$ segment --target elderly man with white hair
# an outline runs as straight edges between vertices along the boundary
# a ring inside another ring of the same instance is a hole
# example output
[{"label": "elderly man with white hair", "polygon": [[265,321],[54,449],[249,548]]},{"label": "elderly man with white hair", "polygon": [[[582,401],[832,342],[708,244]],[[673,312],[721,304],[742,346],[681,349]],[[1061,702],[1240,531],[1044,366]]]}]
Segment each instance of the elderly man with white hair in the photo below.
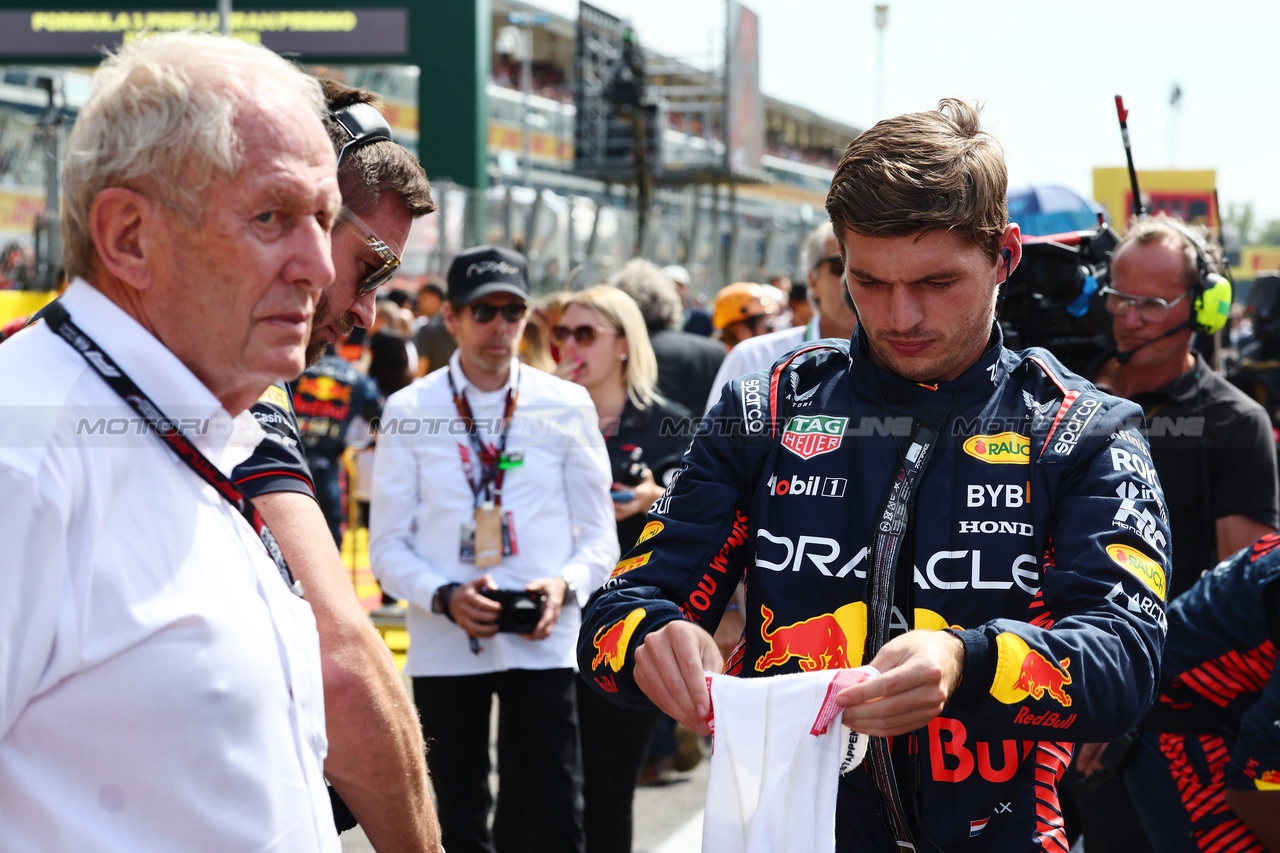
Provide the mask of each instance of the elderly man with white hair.
[{"label": "elderly man with white hair", "polygon": [[62,210],[69,289],[38,322],[0,347],[0,517],[5,520],[5,557],[0,563],[0,819],[6,851],[336,851],[339,847],[321,771],[327,748],[316,622],[267,527],[229,477],[265,434],[247,410],[272,382],[300,374],[316,299],[334,276],[329,234],[340,207],[334,153],[320,119],[324,104],[319,83],[269,51],[222,38],[182,34],[135,40],[102,64],[68,143]]}]

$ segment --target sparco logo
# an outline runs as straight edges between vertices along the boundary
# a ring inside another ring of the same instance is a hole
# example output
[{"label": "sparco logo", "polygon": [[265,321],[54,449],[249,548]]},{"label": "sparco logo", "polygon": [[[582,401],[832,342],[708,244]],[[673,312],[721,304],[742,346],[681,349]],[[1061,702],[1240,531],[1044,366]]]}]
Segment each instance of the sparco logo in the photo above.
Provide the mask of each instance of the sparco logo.
[{"label": "sparco logo", "polygon": [[504,275],[517,275],[520,271],[518,266],[504,261],[483,261],[485,262],[474,263],[468,266],[467,271],[467,276],[470,277],[477,274],[498,273]]},{"label": "sparco logo", "polygon": [[1063,426],[1063,431],[1054,445],[1053,450],[1057,453],[1068,455],[1073,451],[1084,432],[1085,428],[1100,408],[1100,401],[1089,399],[1081,402],[1073,410]]},{"label": "sparco logo", "polygon": [[757,379],[748,379],[741,383],[743,414],[747,434],[752,435],[762,433],[765,425],[763,411],[764,397],[761,391],[761,381]]}]

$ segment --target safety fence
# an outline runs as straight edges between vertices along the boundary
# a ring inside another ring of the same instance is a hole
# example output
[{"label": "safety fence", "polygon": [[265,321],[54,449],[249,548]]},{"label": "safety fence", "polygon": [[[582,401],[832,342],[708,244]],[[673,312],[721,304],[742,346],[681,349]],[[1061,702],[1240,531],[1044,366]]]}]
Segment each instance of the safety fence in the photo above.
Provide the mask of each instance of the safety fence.
[{"label": "safety fence", "polygon": [[660,265],[679,264],[690,270],[692,294],[709,296],[726,283],[742,280],[761,281],[773,273],[799,274],[804,238],[824,213],[803,207],[776,205],[744,197],[725,186],[700,185],[657,190],[642,227],[634,195],[623,191],[575,193],[504,184],[481,191],[438,180],[433,191],[440,209],[414,225],[402,267],[406,275],[445,274],[454,255],[468,247],[485,243],[517,249],[528,256],[530,280],[535,294],[596,285],[632,257],[644,257]]}]

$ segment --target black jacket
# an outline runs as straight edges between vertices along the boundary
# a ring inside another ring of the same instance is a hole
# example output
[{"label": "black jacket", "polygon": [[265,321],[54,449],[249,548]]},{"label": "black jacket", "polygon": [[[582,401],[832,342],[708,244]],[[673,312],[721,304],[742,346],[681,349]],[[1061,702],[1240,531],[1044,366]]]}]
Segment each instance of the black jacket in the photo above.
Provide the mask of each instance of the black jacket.
[{"label": "black jacket", "polygon": [[[911,737],[895,738],[894,760],[907,814],[923,814],[927,833],[946,851],[1066,849],[1055,787],[1076,742],[1105,741],[1126,731],[1148,710],[1155,693],[1164,634],[1169,542],[1164,506],[1136,405],[1098,392],[1039,348],[1015,353],[997,343],[959,379],[932,387],[910,382],[873,366],[855,342],[824,340],[784,357],[771,371],[733,379],[696,438],[667,494],[655,504],[645,535],[587,606],[579,644],[580,669],[597,689],[627,705],[647,704],[632,678],[633,652],[649,632],[674,619],[689,619],[713,631],[739,579],[746,579],[746,631],[725,670],[746,677],[861,665],[867,628],[867,558],[885,498],[920,421],[942,427],[920,485],[899,566],[913,567],[894,600],[893,624],[955,629],[966,647],[964,680],[941,715]],[[841,849],[893,850],[868,773],[860,769],[843,776],[836,834]],[[924,776],[914,810],[910,781],[917,769]]]}]

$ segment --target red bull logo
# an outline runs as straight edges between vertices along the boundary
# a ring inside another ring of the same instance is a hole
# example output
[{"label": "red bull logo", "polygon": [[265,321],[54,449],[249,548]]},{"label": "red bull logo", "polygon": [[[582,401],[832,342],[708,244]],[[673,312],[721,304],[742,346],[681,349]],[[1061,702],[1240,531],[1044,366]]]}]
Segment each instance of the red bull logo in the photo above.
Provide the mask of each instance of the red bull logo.
[{"label": "red bull logo", "polygon": [[1280,790],[1280,771],[1270,770],[1266,770],[1261,773],[1255,781],[1255,788],[1258,790],[1264,790],[1269,791]]},{"label": "red bull logo", "polygon": [[982,435],[974,436],[965,441],[962,446],[966,454],[988,464],[1025,464],[1030,462],[1030,438],[1011,431],[991,435]]},{"label": "red bull logo", "polygon": [[629,613],[621,620],[606,628],[601,628],[592,640],[597,653],[592,662],[592,670],[599,669],[604,663],[616,673],[624,667],[627,648],[638,624],[644,619],[647,611],[643,608],[637,608]]},{"label": "red bull logo", "polygon": [[1018,704],[1029,698],[1041,701],[1046,693],[1064,707],[1070,707],[1073,701],[1064,688],[1073,682],[1069,671],[1070,659],[1066,658],[1056,662],[1049,659],[1039,652],[1031,649],[1020,636],[1010,633],[997,634],[998,659],[995,678],[989,693],[1003,704]]},{"label": "red bull logo", "polygon": [[1071,683],[1071,677],[1068,669],[1070,660],[1065,658],[1058,662],[1062,669],[1039,653],[1033,650],[1024,658],[1015,687],[1021,690],[1025,690],[1036,700],[1041,700],[1046,691],[1056,700],[1065,707],[1069,707],[1072,703],[1071,697],[1063,690],[1064,686]]},{"label": "red bull logo", "polygon": [[821,614],[793,624],[772,629],[774,614],[767,606],[761,604],[762,625],[759,633],[770,649],[755,662],[754,667],[757,672],[784,664],[797,657],[802,671],[857,667],[861,665],[866,633],[866,606],[864,602],[855,602],[844,606],[831,613]]},{"label": "red bull logo", "polygon": [[304,375],[299,378],[295,386],[295,393],[299,395],[307,395],[318,401],[350,403],[352,387],[339,382],[328,376],[309,377]]}]

